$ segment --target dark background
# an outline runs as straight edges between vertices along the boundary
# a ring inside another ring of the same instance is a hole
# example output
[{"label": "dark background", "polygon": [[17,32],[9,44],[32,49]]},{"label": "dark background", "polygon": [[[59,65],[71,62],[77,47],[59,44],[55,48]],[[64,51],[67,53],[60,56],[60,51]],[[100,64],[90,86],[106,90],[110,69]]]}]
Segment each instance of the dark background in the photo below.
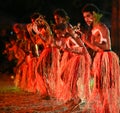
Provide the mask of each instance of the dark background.
[{"label": "dark background", "polygon": [[25,23],[29,22],[29,16],[34,12],[39,12],[47,17],[48,21],[53,18],[52,17],[53,11],[57,8],[64,8],[70,17],[71,18],[71,22],[72,24],[76,24],[79,21],[81,21],[81,8],[87,3],[93,3],[97,5],[102,12],[103,14],[104,12],[104,17],[109,18],[108,21],[109,21],[112,19],[108,17],[112,16],[111,15],[112,8],[111,7],[112,3],[111,0],[0,0],[0,17],[6,16],[10,19],[11,18],[18,22]]}]

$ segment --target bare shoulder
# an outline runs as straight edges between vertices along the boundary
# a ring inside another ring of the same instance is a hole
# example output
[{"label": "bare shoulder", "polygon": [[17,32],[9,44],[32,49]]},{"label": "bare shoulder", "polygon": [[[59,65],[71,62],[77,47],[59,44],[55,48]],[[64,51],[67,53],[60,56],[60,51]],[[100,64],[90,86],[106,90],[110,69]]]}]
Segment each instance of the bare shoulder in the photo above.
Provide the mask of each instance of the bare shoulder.
[{"label": "bare shoulder", "polygon": [[105,33],[109,34],[109,30],[107,26],[103,23],[99,23],[95,25],[95,28],[100,30],[103,34]]},{"label": "bare shoulder", "polygon": [[98,23],[94,26],[97,28],[99,28],[108,29],[108,28],[105,24],[100,22],[101,23]]}]

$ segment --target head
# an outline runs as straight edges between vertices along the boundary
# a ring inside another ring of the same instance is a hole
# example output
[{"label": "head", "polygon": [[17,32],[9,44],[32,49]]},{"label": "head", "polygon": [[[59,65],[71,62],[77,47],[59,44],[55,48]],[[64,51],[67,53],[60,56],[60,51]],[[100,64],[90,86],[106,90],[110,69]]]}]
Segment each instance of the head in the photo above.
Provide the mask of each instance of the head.
[{"label": "head", "polygon": [[35,22],[37,26],[38,31],[42,34],[45,34],[46,33],[50,35],[52,34],[50,27],[48,23],[45,19],[43,15],[40,15],[39,18],[36,19]]},{"label": "head", "polygon": [[99,13],[99,9],[97,8],[98,7],[93,4],[87,4],[83,7],[82,12],[83,16],[85,21],[88,26],[91,26],[95,20],[94,12],[95,13]]},{"label": "head", "polygon": [[54,16],[55,23],[58,24],[64,23],[69,21],[69,19],[68,15],[64,9],[56,9],[53,14]]},{"label": "head", "polygon": [[30,17],[32,23],[40,16],[39,12],[34,12],[36,13],[33,13]]},{"label": "head", "polygon": [[22,25],[18,23],[15,23],[13,26],[13,31],[17,34],[21,33],[22,29]]},{"label": "head", "polygon": [[65,24],[60,24],[56,26],[55,29],[55,33],[58,39],[59,38],[65,36],[66,32],[66,28]]}]

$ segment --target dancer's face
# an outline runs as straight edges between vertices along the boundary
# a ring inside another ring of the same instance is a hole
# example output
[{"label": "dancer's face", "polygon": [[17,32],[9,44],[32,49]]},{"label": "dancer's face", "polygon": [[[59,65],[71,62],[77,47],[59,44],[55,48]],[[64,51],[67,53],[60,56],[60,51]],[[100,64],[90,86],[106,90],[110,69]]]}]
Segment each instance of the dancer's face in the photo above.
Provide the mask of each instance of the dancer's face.
[{"label": "dancer's face", "polygon": [[89,12],[83,12],[83,16],[85,21],[88,26],[89,26],[93,23],[94,17],[93,19],[93,14],[92,14]]},{"label": "dancer's face", "polygon": [[19,28],[15,26],[13,26],[13,29],[16,34],[20,33],[20,28]]},{"label": "dancer's face", "polygon": [[60,24],[64,22],[64,18],[62,18],[62,17],[58,15],[54,15],[54,19],[56,24]]}]

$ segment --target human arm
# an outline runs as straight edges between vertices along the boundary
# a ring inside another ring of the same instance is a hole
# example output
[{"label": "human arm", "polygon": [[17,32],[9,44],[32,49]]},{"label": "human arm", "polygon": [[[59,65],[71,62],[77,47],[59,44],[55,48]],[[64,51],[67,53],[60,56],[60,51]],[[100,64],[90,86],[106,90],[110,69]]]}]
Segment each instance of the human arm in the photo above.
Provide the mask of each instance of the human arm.
[{"label": "human arm", "polygon": [[[97,52],[98,51],[102,51],[102,49],[93,43],[88,41],[86,38],[86,35],[84,33],[82,36],[82,40],[88,47],[92,49],[92,50]],[[93,38],[93,37],[94,36],[90,37]]]}]

